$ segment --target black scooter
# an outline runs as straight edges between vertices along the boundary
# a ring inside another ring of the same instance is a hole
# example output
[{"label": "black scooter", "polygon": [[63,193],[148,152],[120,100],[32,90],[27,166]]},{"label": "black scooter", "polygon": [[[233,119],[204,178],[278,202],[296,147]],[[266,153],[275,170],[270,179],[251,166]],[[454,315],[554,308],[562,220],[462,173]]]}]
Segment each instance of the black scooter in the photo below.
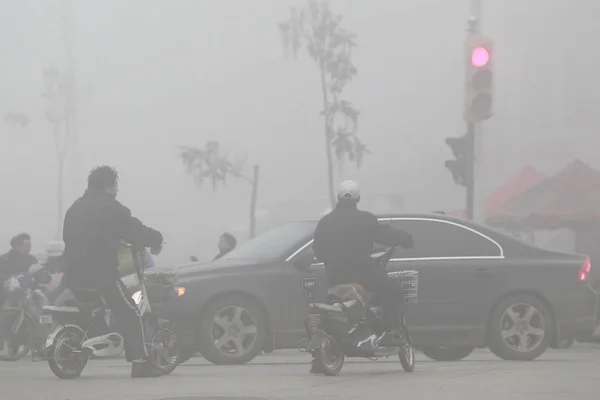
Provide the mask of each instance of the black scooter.
[{"label": "black scooter", "polygon": [[[312,353],[316,370],[330,376],[338,375],[342,368],[346,357],[357,357],[373,359],[398,355],[401,364],[405,372],[413,372],[415,367],[415,357],[410,335],[406,326],[403,311],[399,309],[401,325],[402,345],[397,347],[383,347],[379,345],[379,338],[382,331],[380,327],[382,314],[378,299],[374,297],[367,302],[365,292],[361,285],[353,284],[335,286],[328,291],[328,304],[314,302],[318,284],[316,278],[304,278],[302,281],[304,296],[308,300],[309,316],[304,322],[308,337],[301,343],[300,350]],[[399,281],[399,290],[404,290],[405,306],[416,303],[418,295],[418,272],[413,270],[389,272],[388,276]],[[375,250],[371,257],[378,267],[386,268],[395,248],[391,248]]]}]

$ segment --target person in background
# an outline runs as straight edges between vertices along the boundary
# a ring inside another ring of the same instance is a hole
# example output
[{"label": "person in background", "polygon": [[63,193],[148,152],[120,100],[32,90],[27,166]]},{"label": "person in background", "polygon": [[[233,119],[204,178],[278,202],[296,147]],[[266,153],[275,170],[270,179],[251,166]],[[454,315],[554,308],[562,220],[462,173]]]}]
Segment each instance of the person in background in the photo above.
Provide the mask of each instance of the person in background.
[{"label": "person in background", "polygon": [[34,256],[30,254],[31,250],[31,238],[29,234],[25,233],[21,233],[11,239],[10,243],[11,249],[6,253],[0,257],[0,284],[10,277],[27,273],[31,266],[38,263],[38,260]]},{"label": "person in background", "polygon": [[221,235],[218,244],[219,253],[215,257],[212,261],[216,261],[231,251],[236,247],[237,241],[232,234],[226,232]]}]

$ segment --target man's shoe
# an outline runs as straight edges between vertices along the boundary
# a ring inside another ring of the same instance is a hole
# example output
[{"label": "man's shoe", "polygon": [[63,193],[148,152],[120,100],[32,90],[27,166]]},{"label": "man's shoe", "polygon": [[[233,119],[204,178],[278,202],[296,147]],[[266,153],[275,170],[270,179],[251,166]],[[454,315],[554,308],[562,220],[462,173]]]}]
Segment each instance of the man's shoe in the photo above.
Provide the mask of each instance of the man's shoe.
[{"label": "man's shoe", "polygon": [[378,347],[399,347],[405,345],[405,341],[400,333],[396,331],[390,331],[384,333],[378,340]]},{"label": "man's shoe", "polygon": [[134,361],[132,364],[131,374],[131,378],[143,378],[158,377],[162,375],[162,373],[156,370],[147,362]]},{"label": "man's shoe", "polygon": [[313,359],[311,363],[311,367],[310,372],[312,374],[323,374],[324,372],[322,365],[317,360]]}]

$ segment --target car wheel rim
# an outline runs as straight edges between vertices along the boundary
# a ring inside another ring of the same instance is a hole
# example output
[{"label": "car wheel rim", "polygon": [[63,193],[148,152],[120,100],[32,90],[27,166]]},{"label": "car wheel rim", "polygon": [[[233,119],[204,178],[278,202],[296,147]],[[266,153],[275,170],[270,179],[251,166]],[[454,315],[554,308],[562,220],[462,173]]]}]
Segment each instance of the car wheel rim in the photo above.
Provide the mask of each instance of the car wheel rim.
[{"label": "car wheel rim", "polygon": [[211,332],[215,347],[220,351],[230,356],[239,357],[249,353],[254,347],[256,343],[258,332],[257,324],[252,314],[247,310],[242,307],[234,306],[230,306],[220,310],[213,319],[211,328]]},{"label": "car wheel rim", "polygon": [[523,353],[534,351],[540,346],[546,334],[546,330],[545,321],[542,314],[537,308],[530,304],[522,303],[510,305],[504,313],[501,320],[501,334],[504,341],[512,350]]}]

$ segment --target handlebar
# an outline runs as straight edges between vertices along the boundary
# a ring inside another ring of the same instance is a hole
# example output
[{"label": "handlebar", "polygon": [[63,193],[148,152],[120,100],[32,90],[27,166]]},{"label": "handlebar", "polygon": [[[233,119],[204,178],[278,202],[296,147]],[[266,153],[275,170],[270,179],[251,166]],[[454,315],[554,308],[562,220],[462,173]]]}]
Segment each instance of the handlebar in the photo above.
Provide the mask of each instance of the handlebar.
[{"label": "handlebar", "polygon": [[[133,245],[129,243],[122,242],[125,247],[131,249],[137,249],[148,248],[151,246],[139,246]],[[161,246],[163,246],[168,243],[165,241],[164,241],[161,244]]]}]

